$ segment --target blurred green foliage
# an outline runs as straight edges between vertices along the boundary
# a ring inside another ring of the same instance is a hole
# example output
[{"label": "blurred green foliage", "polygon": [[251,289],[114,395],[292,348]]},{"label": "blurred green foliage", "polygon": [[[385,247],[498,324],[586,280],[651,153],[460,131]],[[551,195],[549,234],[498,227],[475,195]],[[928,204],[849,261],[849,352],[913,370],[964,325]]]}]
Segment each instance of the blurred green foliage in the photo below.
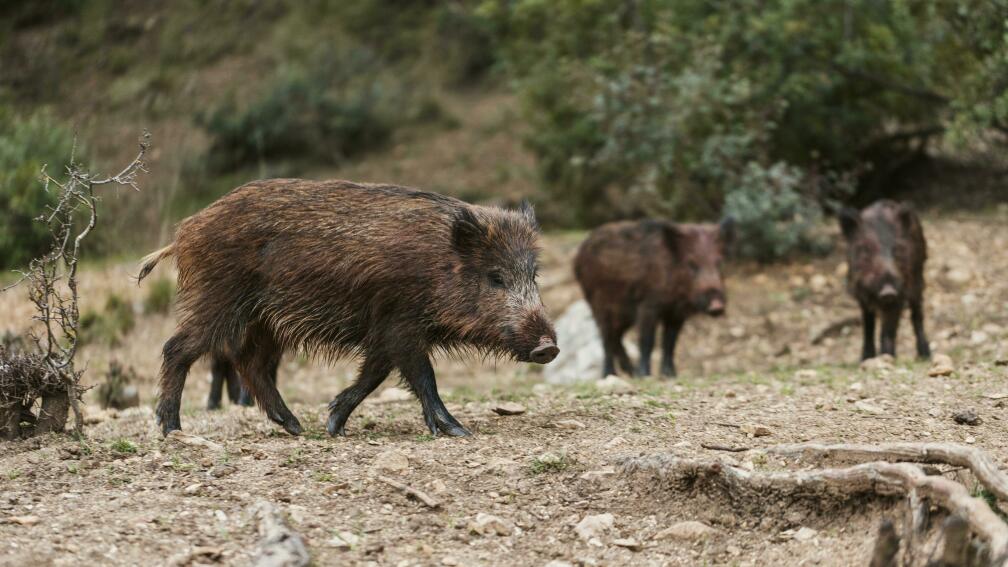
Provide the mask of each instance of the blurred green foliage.
[{"label": "blurred green foliage", "polygon": [[112,346],[118,345],[121,339],[135,327],[135,317],[132,305],[119,295],[113,293],[106,298],[106,302],[102,311],[86,310],[81,314],[79,322],[79,335],[78,340],[80,344],[100,343]]},{"label": "blurred green foliage", "polygon": [[147,286],[148,290],[143,302],[143,310],[145,314],[166,314],[170,311],[176,291],[175,284],[173,280],[167,277],[161,277],[153,281]]},{"label": "blurred green foliage", "polygon": [[[46,165],[46,172],[57,178],[61,176],[72,155],[74,142],[72,134],[48,113],[41,111],[21,117],[9,107],[0,104],[0,268],[27,267],[29,260],[49,250],[50,237],[47,225],[37,220],[54,202],[54,194],[47,193],[41,180],[41,169]],[[76,154],[82,154],[79,147]]]},{"label": "blurred green foliage", "polygon": [[556,0],[487,0],[478,10],[491,24],[508,72],[517,79],[531,128],[529,145],[538,157],[541,176],[550,200],[566,205],[556,210],[561,223],[589,225],[619,217],[659,214],[677,218],[714,217],[723,204],[741,218],[740,235],[744,254],[768,260],[810,247],[806,225],[821,213],[821,204],[843,194],[851,185],[824,183],[858,171],[860,194],[889,182],[899,168],[936,138],[971,143],[994,131],[1008,129],[1008,50],[1006,46],[1008,1],[950,0],[931,2],[859,0]]}]

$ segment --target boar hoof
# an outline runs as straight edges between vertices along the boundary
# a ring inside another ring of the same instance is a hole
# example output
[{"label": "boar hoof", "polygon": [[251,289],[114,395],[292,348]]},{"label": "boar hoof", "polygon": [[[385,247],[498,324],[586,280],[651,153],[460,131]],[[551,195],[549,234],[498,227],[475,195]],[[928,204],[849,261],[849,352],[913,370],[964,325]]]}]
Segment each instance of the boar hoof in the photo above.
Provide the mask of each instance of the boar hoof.
[{"label": "boar hoof", "polygon": [[283,423],[282,425],[285,431],[294,436],[299,436],[302,432],[302,427],[298,420],[293,417]]},{"label": "boar hoof", "polygon": [[348,416],[335,412],[331,412],[327,424],[327,430],[330,436],[346,436],[345,425]]}]

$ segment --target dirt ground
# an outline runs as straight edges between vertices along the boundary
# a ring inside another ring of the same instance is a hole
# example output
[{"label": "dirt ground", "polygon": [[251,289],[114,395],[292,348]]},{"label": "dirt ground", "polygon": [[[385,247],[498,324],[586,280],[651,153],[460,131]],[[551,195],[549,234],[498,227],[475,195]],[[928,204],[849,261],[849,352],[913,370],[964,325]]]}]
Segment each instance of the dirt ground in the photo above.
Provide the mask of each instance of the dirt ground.
[{"label": "dirt ground", "polygon": [[[896,362],[862,370],[858,365],[860,324],[850,324],[813,346],[811,339],[827,326],[856,315],[856,305],[843,293],[842,250],[822,260],[768,268],[745,265],[730,268],[728,317],[690,320],[679,343],[677,380],[635,380],[632,393],[610,393],[591,382],[566,388],[543,384],[537,369],[510,363],[444,360],[436,364],[441,390],[453,414],[476,434],[470,439],[430,438],[424,427],[418,402],[376,392],[350,419],[347,438],[329,438],[324,431],[325,404],[352,379],[354,361],[327,366],[289,355],[279,371],[280,389],[308,431],[298,439],[286,435],[255,409],[232,407],[214,412],[203,410],[209,383],[205,362],[193,368],[184,397],[183,430],[221,446],[208,448],[161,440],[151,413],[160,346],[173,330],[171,316],[138,316],[137,326],[115,347],[93,345],[81,353],[89,368],[86,381],[97,382],[113,357],[133,366],[140,375],[141,407],[119,412],[98,410],[90,395],[84,440],[53,436],[0,444],[0,565],[69,564],[248,564],[258,545],[257,523],[250,510],[259,499],[275,503],[305,540],[314,564],[447,565],[622,565],[865,565],[880,518],[901,516],[898,502],[887,500],[733,502],[724,495],[670,487],[644,477],[618,474],[620,458],[658,453],[733,460],[757,469],[785,464],[704,449],[701,443],[754,448],[789,442],[951,441],[980,447],[1008,467],[1005,399],[1008,395],[1008,207],[975,216],[924,216],[929,242],[927,324],[934,351],[952,356],[957,372],[947,377],[928,377],[928,363],[915,361],[908,319],[902,326]],[[547,304],[555,316],[579,297],[568,264],[581,234],[548,236],[541,282]],[[126,262],[88,268],[80,293],[98,308],[113,291],[139,304],[147,291],[130,280],[136,265]],[[20,291],[0,295],[1,331],[31,317]],[[684,520],[699,520],[717,532],[697,541],[657,537],[662,530]],[[586,515],[613,514],[613,527],[587,542],[574,528]],[[379,479],[381,474],[439,499],[441,507],[433,510]],[[977,426],[956,425],[951,414],[972,408],[984,420]],[[523,415],[499,416],[491,409],[507,401],[526,407]],[[743,431],[749,425],[766,426],[770,435],[750,438]],[[974,480],[954,471],[970,488]]]}]

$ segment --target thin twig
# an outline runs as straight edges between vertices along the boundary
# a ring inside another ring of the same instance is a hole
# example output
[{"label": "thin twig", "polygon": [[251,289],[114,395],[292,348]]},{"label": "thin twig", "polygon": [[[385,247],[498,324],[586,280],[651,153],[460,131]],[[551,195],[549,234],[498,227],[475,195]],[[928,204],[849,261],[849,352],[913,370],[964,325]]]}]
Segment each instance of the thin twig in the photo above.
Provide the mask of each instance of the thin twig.
[{"label": "thin twig", "polygon": [[427,506],[433,509],[439,508],[441,504],[438,500],[423,492],[390,478],[378,474],[376,478],[382,482],[405,493],[420,501]]},{"label": "thin twig", "polygon": [[715,444],[701,443],[701,447],[705,449],[722,451],[733,452],[745,452],[751,449],[748,447],[734,447],[726,446]]}]

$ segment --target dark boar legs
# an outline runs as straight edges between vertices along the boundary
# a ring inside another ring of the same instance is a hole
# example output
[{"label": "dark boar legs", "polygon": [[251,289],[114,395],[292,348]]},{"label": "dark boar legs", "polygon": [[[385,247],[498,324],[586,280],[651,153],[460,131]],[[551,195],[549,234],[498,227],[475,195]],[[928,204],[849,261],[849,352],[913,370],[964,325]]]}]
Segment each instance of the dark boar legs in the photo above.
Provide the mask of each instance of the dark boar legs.
[{"label": "dark boar legs", "polygon": [[331,436],[340,435],[345,435],[345,425],[350,415],[358,405],[386,379],[393,367],[387,357],[373,354],[369,354],[361,366],[357,379],[354,384],[342,391],[329,405],[330,414],[327,424],[327,431]]},{"label": "dark boar legs", "polygon": [[620,334],[618,332],[615,336],[603,337],[604,360],[603,361],[603,377],[616,373],[614,362],[614,357],[621,369],[625,372],[632,375],[634,373],[634,369],[626,352],[622,343]]},{"label": "dark boar legs", "polygon": [[664,322],[662,353],[661,365],[660,370],[662,376],[675,377],[676,371],[674,360],[674,353],[678,336],[685,321],[678,319],[666,319]]},{"label": "dark boar legs", "polygon": [[894,309],[886,310],[881,312],[882,323],[880,341],[880,352],[883,354],[888,354],[895,357],[896,337],[900,319],[901,311],[900,307]]},{"label": "dark boar legs", "polygon": [[638,328],[640,357],[638,367],[638,375],[645,377],[651,375],[651,355],[654,347],[656,334],[657,320],[653,313],[653,309],[648,308],[640,310],[638,317]]},{"label": "dark boar legs", "polygon": [[[246,406],[251,406],[252,402],[247,389],[243,388],[240,380],[235,371],[232,362],[226,357],[218,355],[214,357],[211,366],[212,379],[207,404],[207,410],[220,409],[223,391],[226,385],[229,400],[233,403]],[[272,379],[275,385],[275,373]]]},{"label": "dark boar legs", "polygon": [[915,334],[917,352],[919,357],[925,359],[930,358],[930,350],[929,343],[924,330],[922,300],[918,299],[910,302],[911,318]]},{"label": "dark boar legs", "polygon": [[450,436],[458,437],[472,435],[448,411],[439,396],[437,390],[434,371],[429,359],[426,355],[420,355],[400,366],[400,371],[414,393],[421,402],[425,421],[432,435],[436,436],[440,432]]},{"label": "dark boar legs", "polygon": [[282,355],[282,351],[273,338],[262,334],[250,334],[238,357],[238,370],[246,387],[270,420],[280,425],[290,434],[299,435],[302,431],[302,426],[286,405],[279,393],[273,379],[276,368]]},{"label": "dark boar legs", "polygon": [[163,347],[163,358],[160,381],[160,395],[158,404],[155,412],[157,421],[165,436],[172,431],[181,429],[180,416],[181,397],[187,375],[192,364],[206,351],[190,334],[180,331],[170,338]]},{"label": "dark boar legs", "polygon": [[865,304],[861,304],[863,335],[863,344],[861,360],[865,360],[876,356],[875,341],[875,335],[876,315],[874,310]]}]

